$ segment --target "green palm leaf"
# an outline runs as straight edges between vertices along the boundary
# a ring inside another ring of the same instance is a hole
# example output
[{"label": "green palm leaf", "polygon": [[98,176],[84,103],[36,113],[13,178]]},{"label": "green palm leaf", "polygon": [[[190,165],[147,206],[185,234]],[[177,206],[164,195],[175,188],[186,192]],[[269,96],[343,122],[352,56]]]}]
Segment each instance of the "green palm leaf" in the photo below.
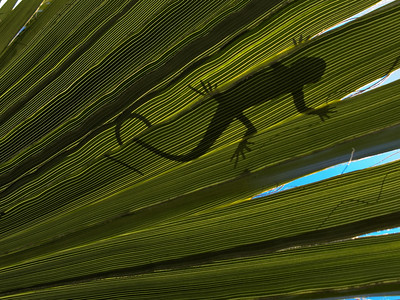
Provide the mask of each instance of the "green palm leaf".
[{"label": "green palm leaf", "polygon": [[[21,2],[13,12],[10,0],[1,9],[1,21],[0,64],[0,171],[0,298],[51,299],[119,299],[197,299],[317,297],[351,292],[357,287],[369,292],[394,289],[391,283],[397,280],[394,250],[399,246],[396,237],[334,242],[373,230],[398,225],[398,163],[360,171],[263,198],[251,199],[263,190],[347,160],[354,149],[354,159],[398,148],[400,87],[398,81],[344,101],[337,101],[352,91],[387,74],[397,66],[399,54],[400,8],[397,1],[354,21],[319,36],[319,32],[375,3],[371,1],[202,1],[201,5],[192,1],[81,1]],[[243,112],[258,131],[251,138],[251,152],[230,161],[247,128],[233,118],[199,156],[182,161],[168,159],[143,147],[144,143],[172,156],[186,155],[200,143],[220,104],[205,93],[219,84],[212,92],[229,94],[229,109],[222,115],[230,118],[229,112],[252,99],[248,96],[271,82],[246,80],[244,93],[234,93],[236,84],[258,72],[272,72],[277,65],[291,67],[305,57],[324,59],[326,68],[321,80],[303,88],[306,106],[323,110],[334,106],[336,111],[323,122],[318,116],[298,112],[289,92],[281,92],[273,99],[250,107]],[[27,27],[18,37],[13,38],[23,24]]]}]

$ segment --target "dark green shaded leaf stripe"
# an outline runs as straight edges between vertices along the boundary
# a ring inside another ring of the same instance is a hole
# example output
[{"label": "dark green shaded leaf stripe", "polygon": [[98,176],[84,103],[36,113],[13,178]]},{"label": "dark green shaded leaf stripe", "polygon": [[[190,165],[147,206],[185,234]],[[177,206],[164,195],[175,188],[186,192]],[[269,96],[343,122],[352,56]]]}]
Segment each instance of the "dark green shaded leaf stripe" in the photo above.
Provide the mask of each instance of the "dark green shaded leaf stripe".
[{"label": "dark green shaded leaf stripe", "polygon": [[[36,56],[29,52],[21,59],[17,62],[23,62],[26,66],[14,66],[10,71],[5,73],[2,77],[1,98],[7,109],[3,110],[0,121],[0,127],[11,118],[42,90],[63,72],[79,57],[86,51],[122,16],[137,3],[131,0],[121,11],[119,11],[118,1],[108,2],[109,5],[101,5],[93,15],[89,14],[89,19],[80,26],[76,26],[77,21],[81,21],[79,17],[76,13],[77,10],[83,15],[87,15],[87,9],[97,8],[101,2],[95,3],[87,0],[74,10],[70,10],[70,15],[76,15],[76,19],[70,18],[68,14],[63,18],[70,22],[71,29],[75,29],[74,35],[68,34],[68,26],[56,27],[61,28],[65,31],[48,34],[40,40],[47,43],[44,45],[36,45],[30,48],[35,51]],[[58,43],[57,38],[69,35],[49,56],[43,58],[42,63],[36,66],[37,72],[30,72],[26,74],[28,68],[27,63],[35,64],[46,52],[44,46],[50,47]],[[69,56],[69,52],[82,40],[82,44]],[[14,82],[18,82],[13,88],[4,93]],[[112,18],[108,17],[113,10],[117,12]],[[18,81],[17,78],[21,76],[20,74],[25,74],[23,80]],[[99,29],[96,28],[100,20],[103,21]],[[96,29],[92,35],[88,38],[87,37],[93,29]],[[23,87],[31,87],[27,93]],[[82,65],[87,71],[88,65]],[[18,93],[23,93],[23,97],[19,97]],[[55,70],[50,69],[56,66]],[[67,55],[67,59],[62,59]],[[19,74],[15,71],[20,70]]]}]

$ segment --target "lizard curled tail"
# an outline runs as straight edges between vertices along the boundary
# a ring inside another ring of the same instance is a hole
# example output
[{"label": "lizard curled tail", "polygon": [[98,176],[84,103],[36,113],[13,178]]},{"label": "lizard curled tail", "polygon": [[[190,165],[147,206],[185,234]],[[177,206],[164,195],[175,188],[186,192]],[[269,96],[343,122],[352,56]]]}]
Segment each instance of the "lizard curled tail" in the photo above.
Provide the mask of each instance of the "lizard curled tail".
[{"label": "lizard curled tail", "polygon": [[234,119],[224,106],[218,106],[217,110],[212,119],[202,139],[196,147],[186,154],[180,155],[176,155],[165,152],[154,147],[139,139],[134,139],[135,142],[152,152],[162,157],[172,160],[176,161],[185,162],[190,161],[199,157],[206,153],[212,146],[218,138]]}]

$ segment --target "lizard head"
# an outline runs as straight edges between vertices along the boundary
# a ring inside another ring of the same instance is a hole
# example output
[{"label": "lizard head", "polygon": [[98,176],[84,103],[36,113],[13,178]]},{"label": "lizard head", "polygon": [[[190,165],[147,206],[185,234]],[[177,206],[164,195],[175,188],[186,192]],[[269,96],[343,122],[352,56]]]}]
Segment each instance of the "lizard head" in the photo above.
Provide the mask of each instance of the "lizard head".
[{"label": "lizard head", "polygon": [[292,63],[291,67],[296,75],[299,75],[294,77],[301,78],[302,84],[313,83],[317,83],[320,79],[324,73],[326,68],[326,64],[324,60],[320,58],[314,57],[303,57]]}]

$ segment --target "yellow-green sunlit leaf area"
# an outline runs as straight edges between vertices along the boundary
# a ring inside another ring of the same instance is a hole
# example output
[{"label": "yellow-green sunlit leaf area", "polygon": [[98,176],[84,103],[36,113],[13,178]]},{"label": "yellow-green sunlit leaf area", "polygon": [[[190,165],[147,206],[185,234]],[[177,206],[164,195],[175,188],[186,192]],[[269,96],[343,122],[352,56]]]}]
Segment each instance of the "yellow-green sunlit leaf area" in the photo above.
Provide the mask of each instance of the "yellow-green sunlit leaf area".
[{"label": "yellow-green sunlit leaf area", "polygon": [[400,148],[400,85],[397,81],[342,101],[342,97],[400,67],[400,1],[395,1],[341,26],[318,34],[378,2],[370,0],[291,0],[202,0],[82,0],[22,1],[13,9],[16,0],[7,0],[0,9],[0,299],[315,299],[365,293],[397,291],[396,283],[400,281],[400,241],[397,235],[358,239],[351,238],[368,232],[400,225],[400,161],[346,174],[264,197],[252,198],[262,191],[339,163],[380,153]]}]

